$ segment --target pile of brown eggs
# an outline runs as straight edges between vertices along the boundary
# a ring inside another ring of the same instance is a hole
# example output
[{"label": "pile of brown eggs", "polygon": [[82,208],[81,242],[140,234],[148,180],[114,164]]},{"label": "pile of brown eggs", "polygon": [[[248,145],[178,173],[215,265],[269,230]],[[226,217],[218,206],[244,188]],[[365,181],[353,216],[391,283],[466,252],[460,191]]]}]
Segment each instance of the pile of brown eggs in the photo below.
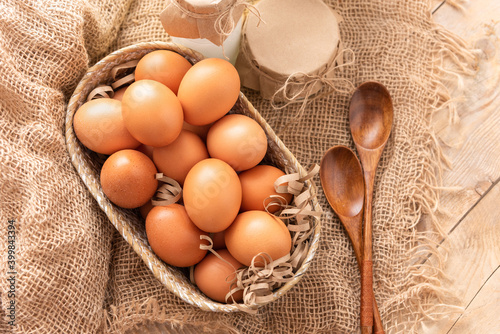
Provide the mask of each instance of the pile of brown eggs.
[{"label": "pile of brown eggs", "polygon": [[[83,104],[74,115],[73,128],[80,142],[89,149],[107,156],[101,170],[100,181],[104,194],[117,206],[128,209],[139,208],[145,220],[147,238],[152,249],[164,262],[177,267],[194,267],[194,278],[198,288],[213,300],[226,302],[235,269],[251,265],[253,259],[260,253],[267,253],[273,260],[282,257],[290,252],[292,244],[290,233],[283,221],[267,211],[273,212],[277,207],[265,209],[266,201],[272,195],[277,195],[274,184],[277,179],[285,174],[275,166],[261,164],[268,148],[266,134],[256,121],[244,115],[228,113],[236,102],[240,93],[240,80],[236,69],[227,61],[214,58],[205,59],[193,65],[182,56],[172,51],[160,50],[149,53],[140,60],[135,69],[135,81],[127,87],[117,90],[112,98],[94,99]],[[158,189],[157,172],[178,182],[183,188],[182,202],[163,206],[153,206],[151,201]],[[211,237],[218,256],[207,252],[203,235]],[[291,202],[291,194],[279,194],[285,203]],[[236,291],[231,300],[241,300],[242,291]]]}]

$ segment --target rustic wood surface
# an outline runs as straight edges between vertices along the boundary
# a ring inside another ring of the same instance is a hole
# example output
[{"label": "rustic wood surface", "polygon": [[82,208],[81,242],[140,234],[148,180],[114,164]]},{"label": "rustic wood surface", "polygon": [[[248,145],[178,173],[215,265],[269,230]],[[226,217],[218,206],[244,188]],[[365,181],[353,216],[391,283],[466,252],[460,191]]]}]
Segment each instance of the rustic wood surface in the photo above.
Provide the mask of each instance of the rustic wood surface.
[{"label": "rustic wood surface", "polygon": [[422,324],[421,333],[500,333],[500,269],[500,186],[500,2],[493,0],[454,1],[449,3],[435,0],[434,5],[434,21],[463,38],[469,46],[476,48],[479,56],[478,71],[474,76],[460,78],[459,83],[450,81],[448,85],[454,98],[464,97],[457,102],[458,119],[453,125],[449,122],[448,115],[435,115],[434,127],[444,153],[450,162],[450,168],[443,171],[443,184],[451,189],[443,192],[440,199],[441,209],[437,216],[447,236],[440,246],[441,252],[448,254],[444,264],[444,273],[449,277],[441,284],[462,299],[462,309],[452,316],[441,321],[428,321]]},{"label": "rustic wood surface", "polygon": [[[444,154],[451,164],[443,172],[443,184],[450,189],[442,192],[440,199],[440,209],[437,215],[446,237],[437,250],[447,254],[443,269],[447,279],[442,280],[442,286],[453,292],[462,300],[462,304],[453,315],[440,321],[430,320],[422,323],[420,333],[453,334],[500,333],[500,248],[499,244],[500,236],[500,1],[496,0],[432,0],[433,16],[436,22],[464,39],[469,46],[476,48],[480,58],[478,70],[474,76],[451,80],[447,85],[457,101],[457,118],[454,123],[449,123],[449,114],[443,112],[434,116],[433,124]],[[166,326],[151,324],[146,327],[156,333],[181,333]],[[419,228],[428,228],[428,220],[424,218]],[[191,333],[192,328],[186,328],[184,333]]]}]

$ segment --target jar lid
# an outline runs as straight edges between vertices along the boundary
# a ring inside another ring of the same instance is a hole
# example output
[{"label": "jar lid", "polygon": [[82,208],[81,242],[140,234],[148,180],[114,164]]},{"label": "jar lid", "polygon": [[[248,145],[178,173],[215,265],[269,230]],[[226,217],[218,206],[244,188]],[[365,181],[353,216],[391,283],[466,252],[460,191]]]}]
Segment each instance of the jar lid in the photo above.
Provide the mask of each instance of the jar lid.
[{"label": "jar lid", "polygon": [[[272,98],[275,92],[293,75],[299,73],[307,77],[321,74],[333,66],[339,51],[340,35],[338,23],[341,19],[330,7],[320,0],[262,0],[256,6],[262,18],[260,25],[257,17],[248,17],[243,28],[242,44],[236,66],[240,74],[243,86],[260,91],[262,96],[267,99]],[[319,81],[316,87],[308,92],[313,94],[322,88]],[[301,86],[300,80],[297,81],[295,86]]]},{"label": "jar lid", "polygon": [[246,7],[236,0],[167,0],[167,5],[160,15],[160,20],[165,30],[170,36],[195,39],[198,38],[204,38],[219,46],[223,44],[229,33],[228,29],[234,28],[242,15],[245,8]]}]

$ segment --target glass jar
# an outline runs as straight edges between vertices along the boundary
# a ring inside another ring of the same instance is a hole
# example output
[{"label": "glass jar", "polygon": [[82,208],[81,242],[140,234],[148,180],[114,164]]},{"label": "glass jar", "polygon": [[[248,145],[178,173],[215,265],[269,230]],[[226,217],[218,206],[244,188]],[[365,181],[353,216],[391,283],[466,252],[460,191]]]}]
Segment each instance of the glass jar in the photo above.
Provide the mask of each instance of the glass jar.
[{"label": "glass jar", "polygon": [[239,49],[243,21],[244,3],[236,0],[167,0],[167,6],[160,15],[160,19],[164,28],[174,42],[195,50],[207,57],[215,57],[225,59],[235,64]]}]

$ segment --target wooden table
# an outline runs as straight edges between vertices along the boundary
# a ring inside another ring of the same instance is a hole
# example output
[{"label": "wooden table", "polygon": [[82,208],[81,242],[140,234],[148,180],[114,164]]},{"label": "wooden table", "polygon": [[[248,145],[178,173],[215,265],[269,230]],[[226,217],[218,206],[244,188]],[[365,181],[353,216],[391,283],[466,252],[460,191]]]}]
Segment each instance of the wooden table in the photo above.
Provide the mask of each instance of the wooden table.
[{"label": "wooden table", "polygon": [[[449,188],[442,191],[439,210],[436,215],[447,236],[438,247],[438,251],[447,255],[443,265],[446,278],[442,280],[442,286],[455,293],[462,301],[462,306],[450,317],[437,321],[430,319],[422,324],[421,333],[455,334],[487,334],[500,333],[500,225],[500,0],[477,0],[453,1],[433,0],[433,16],[435,21],[464,39],[469,46],[477,48],[480,58],[478,71],[474,76],[464,77],[446,83],[453,97],[457,98],[457,111],[459,118],[456,123],[450,124],[448,114],[443,112],[434,116],[433,124],[442,149],[451,165],[443,171],[443,186]],[[166,325],[150,324],[147,329],[159,333],[180,333]],[[425,229],[428,225],[428,217],[424,217],[419,227]],[[196,329],[186,326],[182,333],[196,333]]]},{"label": "wooden table", "polygon": [[500,5],[500,0],[488,0],[455,1],[459,6],[440,0],[434,0],[434,11],[433,16],[435,21],[464,39],[468,45],[478,49],[480,59],[477,73],[470,77],[461,77],[462,83],[452,82],[446,83],[455,98],[464,97],[457,102],[458,122],[450,125],[446,115],[436,115],[433,122],[436,133],[441,143],[441,148],[452,165],[443,172],[444,187],[451,187],[450,191],[443,191],[440,199],[441,209],[437,216],[447,236],[437,250],[447,253],[443,273],[449,277],[441,282],[463,300],[463,308],[451,317],[438,322],[430,320],[422,324],[422,333],[500,333],[500,227]]}]

